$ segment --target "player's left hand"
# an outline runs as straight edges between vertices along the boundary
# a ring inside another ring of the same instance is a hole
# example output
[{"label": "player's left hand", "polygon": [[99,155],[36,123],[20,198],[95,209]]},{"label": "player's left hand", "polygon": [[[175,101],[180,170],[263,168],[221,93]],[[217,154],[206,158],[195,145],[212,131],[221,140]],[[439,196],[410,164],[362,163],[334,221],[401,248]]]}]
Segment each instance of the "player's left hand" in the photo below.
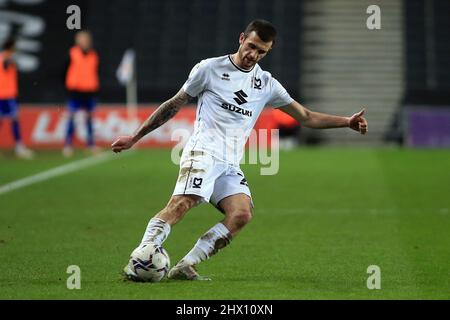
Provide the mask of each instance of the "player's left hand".
[{"label": "player's left hand", "polygon": [[359,132],[362,134],[366,134],[368,131],[368,124],[367,120],[363,117],[365,110],[366,109],[362,109],[361,111],[351,116],[349,120],[349,127],[354,130]]}]

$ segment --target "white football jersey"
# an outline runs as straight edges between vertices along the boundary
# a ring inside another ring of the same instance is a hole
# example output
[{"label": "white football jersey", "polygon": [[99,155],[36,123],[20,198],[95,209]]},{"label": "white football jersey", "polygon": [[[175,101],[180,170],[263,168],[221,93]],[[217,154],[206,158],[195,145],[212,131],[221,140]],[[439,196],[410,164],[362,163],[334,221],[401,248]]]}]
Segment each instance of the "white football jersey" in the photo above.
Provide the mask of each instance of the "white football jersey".
[{"label": "white football jersey", "polygon": [[198,97],[198,101],[194,131],[187,143],[184,150],[193,151],[203,151],[223,161],[238,165],[242,158],[246,142],[263,108],[267,105],[278,107],[290,104],[293,100],[282,85],[268,72],[262,70],[257,63],[251,70],[244,70],[235,65],[230,55],[202,60],[193,68],[187,80],[183,86],[183,90],[192,97]]}]

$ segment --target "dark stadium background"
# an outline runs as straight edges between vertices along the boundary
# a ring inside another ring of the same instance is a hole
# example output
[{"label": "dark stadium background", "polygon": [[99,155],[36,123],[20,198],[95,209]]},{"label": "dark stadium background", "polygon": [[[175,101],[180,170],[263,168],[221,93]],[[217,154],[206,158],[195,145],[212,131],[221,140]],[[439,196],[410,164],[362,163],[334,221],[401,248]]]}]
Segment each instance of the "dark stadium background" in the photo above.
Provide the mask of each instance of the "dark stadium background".
[{"label": "dark stadium background", "polygon": [[[25,102],[50,102],[63,101],[64,93],[60,74],[65,62],[68,48],[72,45],[74,31],[65,28],[67,18],[66,9],[69,5],[76,4],[82,9],[82,27],[91,30],[101,58],[101,79],[102,85],[101,100],[105,102],[124,102],[124,91],[116,79],[115,73],[125,50],[131,48],[136,49],[139,69],[139,100],[143,102],[153,102],[163,100],[177,92],[192,67],[199,61],[208,57],[223,55],[236,50],[236,44],[240,33],[252,17],[263,17],[274,22],[282,36],[277,44],[278,50],[263,62],[264,68],[269,68],[288,84],[289,89],[293,96],[299,97],[298,91],[300,60],[300,44],[298,37],[301,26],[301,1],[287,1],[283,11],[278,17],[274,9],[276,1],[254,2],[251,8],[243,1],[184,1],[180,0],[160,1],[110,1],[106,0],[88,1],[53,1],[49,0],[34,6],[20,6],[10,2],[6,9],[17,10],[39,16],[46,21],[46,31],[38,38],[43,45],[38,55],[42,65],[37,71],[22,77],[21,90]],[[55,90],[37,90],[32,84],[37,81],[38,88],[55,88]],[[288,50],[287,55],[281,53]]]}]

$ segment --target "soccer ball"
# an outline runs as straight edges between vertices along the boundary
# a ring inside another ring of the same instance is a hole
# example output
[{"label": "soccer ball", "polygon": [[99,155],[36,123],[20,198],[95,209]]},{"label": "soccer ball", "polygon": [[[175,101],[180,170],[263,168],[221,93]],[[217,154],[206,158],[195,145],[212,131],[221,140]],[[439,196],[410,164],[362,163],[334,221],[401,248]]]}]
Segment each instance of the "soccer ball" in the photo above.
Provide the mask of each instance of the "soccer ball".
[{"label": "soccer ball", "polygon": [[129,268],[133,271],[137,278],[134,280],[149,282],[158,282],[163,279],[166,275],[170,267],[170,259],[168,253],[164,248],[153,243],[148,243],[138,247],[132,252],[129,263]]}]

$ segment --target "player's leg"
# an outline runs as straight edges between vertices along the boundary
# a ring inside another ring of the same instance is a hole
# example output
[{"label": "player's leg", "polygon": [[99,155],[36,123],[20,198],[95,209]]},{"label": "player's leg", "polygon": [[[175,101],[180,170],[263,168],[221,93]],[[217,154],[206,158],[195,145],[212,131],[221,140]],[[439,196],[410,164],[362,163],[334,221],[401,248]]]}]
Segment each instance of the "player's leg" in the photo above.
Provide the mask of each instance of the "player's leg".
[{"label": "player's leg", "polygon": [[0,100],[0,129],[1,129],[3,117],[4,115],[4,100]]},{"label": "player's leg", "polygon": [[[200,202],[200,197],[195,195],[176,195],[171,197],[167,205],[149,221],[141,242],[135,250],[147,244],[152,243],[161,246],[168,236],[171,230],[171,227],[181,220],[189,210]],[[128,263],[123,270],[125,276],[129,279],[136,280],[137,276]]]},{"label": "player's leg", "polygon": [[225,212],[225,219],[221,223],[228,229],[231,236],[233,238],[251,221],[252,217],[252,204],[251,199],[248,194],[241,193],[234,195],[230,196],[220,201],[218,206]]},{"label": "player's leg", "polygon": [[216,163],[212,157],[201,152],[185,152],[180,161],[180,169],[175,189],[171,198],[166,207],[153,217],[149,223],[146,232],[141,242],[152,241],[159,245],[164,241],[170,231],[170,227],[177,223],[185,214],[191,208],[203,202],[208,202],[214,189],[215,181],[222,173],[225,168],[222,166],[216,166]]},{"label": "player's leg", "polygon": [[13,136],[15,143],[15,152],[17,157],[24,159],[31,159],[34,157],[34,153],[30,149],[26,148],[22,141],[20,124],[18,116],[18,105],[16,99],[10,99],[12,100],[7,100],[7,104],[9,109],[9,115],[11,118],[11,127]]},{"label": "player's leg", "polygon": [[199,263],[208,259],[217,253],[222,249],[227,246],[243,227],[249,223],[252,217],[252,206],[250,197],[245,194],[237,194],[228,197],[219,202],[219,206],[225,214],[225,219],[215,225],[202,236],[198,240],[194,246],[184,258],[178,262],[176,266],[170,270],[168,277],[173,279],[192,280],[210,280],[209,278],[198,275],[195,268]]},{"label": "player's leg", "polygon": [[93,122],[93,114],[96,104],[96,102],[94,98],[87,98],[85,102],[86,112],[87,112],[86,123],[87,135],[87,139],[86,143],[88,148],[94,153],[98,151],[95,147],[94,137]]},{"label": "player's leg", "polygon": [[199,203],[200,203],[200,197],[195,195],[173,195],[167,205],[150,220],[141,242],[141,244],[148,242],[152,242],[158,245],[162,245],[162,244],[170,233],[171,227],[181,220],[188,211]]},{"label": "player's leg", "polygon": [[[170,233],[172,226],[182,219],[188,210],[197,205],[203,202],[208,202],[214,189],[215,181],[223,172],[227,168],[222,165],[217,165],[212,157],[201,152],[186,151],[183,155],[180,164],[180,169],[179,174],[173,195],[166,207],[153,217],[149,222],[139,247],[150,242],[161,245]],[[127,277],[133,279],[133,271],[127,266],[124,270]]]},{"label": "player's leg", "polygon": [[63,151],[63,155],[66,157],[71,157],[73,154],[73,139],[75,131],[75,115],[77,111],[78,111],[80,106],[80,102],[76,99],[70,99],[68,103],[68,116],[66,128],[66,134],[64,146]]},{"label": "player's leg", "polygon": [[198,274],[195,269],[196,265],[212,256],[229,244],[244,226],[249,223],[252,217],[252,205],[251,194],[246,181],[241,171],[237,168],[233,168],[228,174],[218,178],[215,184],[214,191],[211,197],[211,202],[225,214],[225,219],[214,226],[201,237],[198,240],[194,246],[185,257],[178,262],[175,267],[170,270],[168,277],[174,279],[197,280],[209,280],[209,278],[203,277]]}]

